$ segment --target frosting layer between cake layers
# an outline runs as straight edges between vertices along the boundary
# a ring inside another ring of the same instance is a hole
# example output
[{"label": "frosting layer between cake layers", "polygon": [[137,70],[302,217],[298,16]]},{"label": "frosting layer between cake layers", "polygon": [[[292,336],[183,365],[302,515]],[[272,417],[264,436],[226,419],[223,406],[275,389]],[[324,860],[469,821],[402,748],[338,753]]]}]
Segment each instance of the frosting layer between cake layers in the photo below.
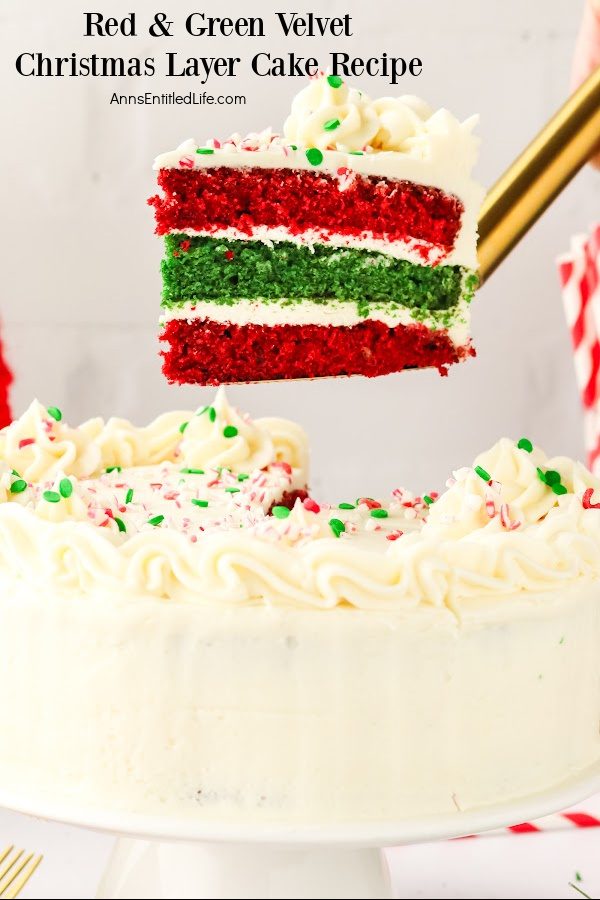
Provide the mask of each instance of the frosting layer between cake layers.
[{"label": "frosting layer between cake layers", "polygon": [[[483,191],[469,176],[478,145],[471,132],[475,119],[461,124],[444,109],[434,113],[414,96],[373,101],[330,76],[321,76],[295,98],[283,138],[268,130],[243,139],[238,135],[201,146],[190,140],[155,161],[163,194],[152,198],[159,234],[167,235],[163,274],[163,339],[167,345],[164,370],[170,380],[212,383],[303,375],[377,374],[426,364],[441,368],[472,353],[468,332],[468,306],[475,287],[477,215]],[[307,317],[301,306],[316,301],[326,307],[339,301],[358,302],[354,317]],[[213,317],[209,302],[227,302],[231,307],[231,329],[217,327],[226,321],[223,310]],[[259,307],[273,298],[282,301],[271,307],[267,324]],[[288,370],[291,359],[297,359],[297,370]],[[381,329],[382,311],[389,329]],[[279,356],[286,343],[291,352]]]},{"label": "frosting layer between cake layers", "polygon": [[0,731],[0,795],[58,798],[64,803],[220,820],[308,823],[380,821],[473,808],[548,789],[597,762],[600,755],[600,483],[581,465],[563,457],[548,458],[528,441],[503,441],[452,476],[444,493],[419,496],[397,487],[387,503],[363,497],[326,505],[307,495],[307,440],[300,427],[283,419],[252,420],[232,408],[221,391],[212,405],[197,411],[168,413],[142,429],[120,419],[92,420],[75,429],[66,425],[59,410],[35,404],[0,436],[0,706],[13,727]]}]

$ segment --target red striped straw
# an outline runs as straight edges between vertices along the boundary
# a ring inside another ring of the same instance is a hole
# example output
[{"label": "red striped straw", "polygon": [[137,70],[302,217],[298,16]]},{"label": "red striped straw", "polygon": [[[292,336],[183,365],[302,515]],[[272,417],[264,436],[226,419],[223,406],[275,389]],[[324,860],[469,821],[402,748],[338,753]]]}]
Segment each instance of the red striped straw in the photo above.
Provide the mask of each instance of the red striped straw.
[{"label": "red striped straw", "polygon": [[559,813],[553,814],[528,822],[521,823],[516,825],[484,832],[474,835],[469,835],[462,839],[513,834],[523,834],[542,833],[600,827],[600,818],[592,814],[575,810],[570,810]]},{"label": "red striped straw", "polygon": [[575,370],[584,413],[585,442],[589,466],[597,475],[600,471],[600,223],[591,228],[589,235],[578,235],[572,239],[570,251],[558,259],[558,269],[562,287],[564,307],[573,346]]}]

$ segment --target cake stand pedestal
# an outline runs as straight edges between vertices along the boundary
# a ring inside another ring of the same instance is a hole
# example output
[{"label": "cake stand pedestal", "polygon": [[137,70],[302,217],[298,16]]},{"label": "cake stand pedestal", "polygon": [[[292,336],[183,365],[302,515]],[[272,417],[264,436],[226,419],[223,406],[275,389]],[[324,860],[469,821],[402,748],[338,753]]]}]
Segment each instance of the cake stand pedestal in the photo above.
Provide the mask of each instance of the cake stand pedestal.
[{"label": "cake stand pedestal", "polygon": [[412,818],[397,822],[327,825],[243,824],[182,818],[136,815],[87,807],[83,808],[38,793],[18,794],[0,788],[0,806],[51,820],[114,833],[119,837],[97,894],[98,898],[191,898],[285,900],[289,898],[345,900],[364,898],[387,898],[392,897],[383,847],[457,837],[531,820],[571,806],[600,790],[600,762],[551,790],[469,812],[456,812],[444,816]]}]

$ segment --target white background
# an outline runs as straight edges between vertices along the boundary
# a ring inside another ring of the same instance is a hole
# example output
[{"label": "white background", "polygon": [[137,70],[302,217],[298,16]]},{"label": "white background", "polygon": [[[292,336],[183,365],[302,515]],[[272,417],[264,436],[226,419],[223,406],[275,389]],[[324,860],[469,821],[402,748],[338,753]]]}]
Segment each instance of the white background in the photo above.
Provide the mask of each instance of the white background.
[{"label": "white background", "polygon": [[[374,95],[415,93],[464,117],[479,110],[483,143],[478,175],[489,186],[567,95],[571,57],[582,3],[577,0],[368,0],[313,0],[304,4],[261,2],[105,2],[1,0],[0,51],[3,136],[0,149],[3,260],[0,305],[9,356],[16,373],[14,407],[20,412],[33,396],[62,407],[72,423],[94,414],[127,416],[141,423],[164,409],[200,405],[210,396],[208,390],[167,386],[160,372],[156,331],[160,290],[158,267],[161,249],[145,199],[154,191],[151,158],[190,136],[198,138],[281,125],[301,80],[248,78],[209,82],[208,89],[247,93],[247,107],[108,106],[111,93],[197,89],[193,80],[24,79],[15,73],[14,56],[23,51],[160,57],[167,48],[186,56],[250,56],[259,50],[321,56],[333,48],[363,56],[389,54],[423,59],[423,74],[392,88],[382,79],[361,79],[357,84]],[[587,169],[575,181],[479,295],[474,308],[474,333],[479,356],[443,380],[433,373],[411,373],[382,379],[280,384],[230,389],[235,403],[257,415],[288,415],[303,423],[313,440],[313,485],[333,501],[346,494],[385,492],[400,482],[424,489],[439,487],[449,471],[503,434],[529,436],[553,452],[582,454],[581,416],[553,258],[599,214],[600,176]],[[450,897],[575,896],[566,884],[578,868],[594,882],[595,830],[582,834],[500,838],[397,851],[393,863],[409,887],[399,896]],[[91,896],[109,844],[107,838],[27,821],[0,813],[0,845],[11,839],[49,853],[30,896]],[[154,10],[165,10],[177,23],[177,39],[84,39],[82,11],[92,9],[114,15],[136,10],[143,25]],[[327,41],[281,38],[271,11],[307,8],[323,14],[352,13],[355,38]],[[184,38],[184,14],[201,9],[223,15],[264,15],[269,33],[265,39]]]},{"label": "white background", "polygon": [[[23,78],[15,73],[14,59],[21,51],[161,57],[168,48],[183,56],[250,56],[261,50],[321,57],[333,49],[365,57],[389,54],[423,59],[423,74],[391,88],[384,78],[360,79],[357,84],[374,95],[415,92],[463,117],[480,111],[482,146],[478,175],[489,186],[564,99],[568,91],[570,62],[582,4],[579,0],[368,0],[314,0],[300,5],[271,0],[194,4],[191,0],[121,3],[31,0],[1,0],[3,138],[1,147],[3,268],[0,301],[10,359],[17,373],[13,407],[20,412],[35,394],[46,404],[60,405],[73,423],[93,414],[127,416],[140,423],[166,408],[196,406],[207,401],[207,389],[169,387],[160,372],[156,323],[159,314],[161,241],[153,235],[153,218],[145,199],[154,192],[153,157],[192,135],[198,139],[281,124],[303,79],[251,77],[247,63],[240,78],[211,80],[208,89],[247,93],[247,107],[109,106],[110,94],[199,88],[194,79]],[[314,454],[313,487],[333,501],[348,493],[378,494],[401,483],[419,490],[440,487],[449,472],[502,435],[527,435],[552,452],[582,455],[580,408],[554,264],[555,256],[599,214],[600,176],[591,169],[582,173],[480,293],[472,313],[478,357],[442,380],[435,372],[409,373],[373,381],[360,379],[231,388],[234,402],[256,415],[287,415],[300,421],[310,433]],[[156,40],[140,34],[137,38],[84,38],[84,9],[111,14],[137,10],[141,32],[155,10],[167,11],[176,24],[177,38]],[[303,10],[352,15],[354,38],[283,39],[272,11]],[[183,24],[187,13],[202,8],[218,15],[262,15],[266,23],[266,38],[186,38]]]}]

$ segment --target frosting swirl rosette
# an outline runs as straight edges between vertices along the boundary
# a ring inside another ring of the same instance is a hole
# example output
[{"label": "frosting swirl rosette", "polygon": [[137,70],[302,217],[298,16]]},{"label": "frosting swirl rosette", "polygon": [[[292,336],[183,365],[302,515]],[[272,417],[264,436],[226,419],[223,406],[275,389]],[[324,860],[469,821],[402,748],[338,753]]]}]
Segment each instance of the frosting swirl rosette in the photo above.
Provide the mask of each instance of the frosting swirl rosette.
[{"label": "frosting swirl rosette", "polygon": [[89,476],[97,472],[101,466],[102,456],[100,448],[95,441],[104,426],[101,418],[91,419],[76,428],[71,428],[62,422],[60,412],[54,408],[46,408],[35,399],[24,414],[0,432],[0,458],[27,481],[38,481],[52,477],[61,471],[81,477]]},{"label": "frosting swirl rosette", "polygon": [[375,100],[372,105],[379,121],[379,128],[372,142],[373,148],[378,150],[393,151],[399,151],[406,150],[406,140],[425,130],[424,120],[429,118],[432,112],[426,103],[418,98],[407,95],[399,98],[386,97]]},{"label": "frosting swirl rosette", "polygon": [[477,457],[472,468],[461,469],[454,473],[454,484],[431,506],[424,532],[448,538],[460,538],[480,529],[499,530],[515,525],[526,525],[539,522],[555,507],[562,495],[569,493],[582,493],[587,487],[600,488],[600,482],[581,464],[564,457],[549,459],[543,451],[527,442],[522,447],[507,438],[501,440],[488,451]]},{"label": "frosting swirl rosette", "polygon": [[243,415],[228,402],[224,388],[220,387],[213,405],[199,410],[186,422],[182,423],[183,437],[180,446],[180,459],[184,466],[192,468],[217,467],[227,467],[235,472],[246,472],[267,467],[273,463],[285,460],[295,468],[306,468],[308,454],[306,437],[302,429],[294,423],[283,419],[271,418],[253,421],[249,416]]},{"label": "frosting swirl rosette", "polygon": [[379,119],[368,96],[357,90],[351,89],[336,76],[322,76],[314,80],[305,88],[297,94],[292,103],[291,112],[284,125],[284,134],[289,141],[308,147],[316,147],[320,149],[361,150],[371,142],[380,129]]}]

